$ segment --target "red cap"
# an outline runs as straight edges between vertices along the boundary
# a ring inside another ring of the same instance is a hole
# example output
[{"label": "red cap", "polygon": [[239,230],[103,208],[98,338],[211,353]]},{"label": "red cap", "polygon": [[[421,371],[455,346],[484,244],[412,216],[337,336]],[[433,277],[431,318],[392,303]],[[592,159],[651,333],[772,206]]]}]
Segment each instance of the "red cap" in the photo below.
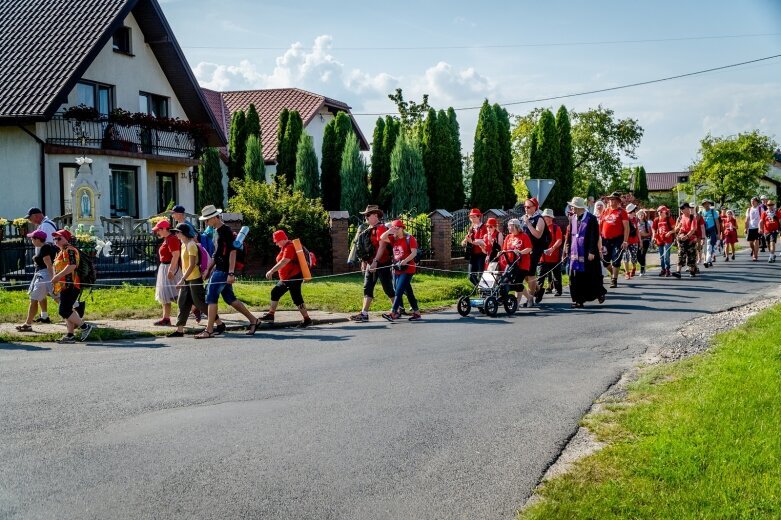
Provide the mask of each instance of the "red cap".
[{"label": "red cap", "polygon": [[73,238],[73,236],[70,232],[70,231],[63,229],[64,230],[59,230],[52,233],[53,238],[54,237],[61,237],[65,239],[66,241],[71,242]]},{"label": "red cap", "polygon": [[44,241],[46,240],[47,236],[45,232],[41,230],[36,230],[32,232],[25,235],[29,238],[34,238],[39,240]]},{"label": "red cap", "polygon": [[474,208],[470,211],[469,216],[476,216],[481,217],[482,215],[481,211],[477,208]]},{"label": "red cap", "polygon": [[538,200],[534,197],[530,197],[532,198],[527,199],[527,203],[528,202],[532,203],[535,207],[535,208],[539,208],[539,204]]},{"label": "red cap", "polygon": [[490,226],[497,227],[498,223],[496,218],[492,217],[489,217],[486,222],[486,226]]},{"label": "red cap", "polygon": [[272,238],[274,243],[280,242],[283,241],[288,240],[288,237],[285,231],[281,230],[278,230],[273,233]]},{"label": "red cap", "polygon": [[394,220],[391,224],[391,226],[396,228],[403,229],[405,228],[405,226],[403,222],[401,220],[397,219],[398,220]]},{"label": "red cap", "polygon": [[152,231],[156,231],[162,229],[170,229],[170,222],[167,220],[160,220],[152,229]]}]

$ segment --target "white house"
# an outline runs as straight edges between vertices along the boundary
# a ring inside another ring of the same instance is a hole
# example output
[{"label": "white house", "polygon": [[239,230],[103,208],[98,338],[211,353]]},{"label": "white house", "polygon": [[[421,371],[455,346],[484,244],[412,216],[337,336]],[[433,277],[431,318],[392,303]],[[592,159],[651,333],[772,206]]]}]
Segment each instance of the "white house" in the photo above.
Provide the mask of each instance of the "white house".
[{"label": "white house", "polygon": [[285,108],[298,111],[302,118],[304,130],[312,137],[315,151],[320,161],[325,125],[340,112],[346,112],[350,117],[362,151],[368,151],[370,146],[350,111],[350,106],[343,102],[297,88],[268,89],[220,92],[203,89],[206,99],[226,137],[229,135],[229,125],[233,113],[240,110],[245,111],[249,109],[250,104],[254,104],[260,118],[264,161],[266,165],[267,181],[271,181],[276,170],[277,134],[279,115]]},{"label": "white house", "polygon": [[[141,218],[160,212],[173,200],[186,206],[189,211],[195,210],[195,179],[193,173],[201,146],[225,146],[226,140],[156,0],[29,0],[0,2],[0,122],[0,217],[21,217],[30,206],[38,206],[51,216],[71,213],[70,188],[77,171],[76,158],[85,155],[93,159],[92,170],[101,196],[96,202],[103,216],[129,216]],[[122,119],[115,109],[135,113],[135,117]],[[81,104],[93,110],[66,111]]]}]

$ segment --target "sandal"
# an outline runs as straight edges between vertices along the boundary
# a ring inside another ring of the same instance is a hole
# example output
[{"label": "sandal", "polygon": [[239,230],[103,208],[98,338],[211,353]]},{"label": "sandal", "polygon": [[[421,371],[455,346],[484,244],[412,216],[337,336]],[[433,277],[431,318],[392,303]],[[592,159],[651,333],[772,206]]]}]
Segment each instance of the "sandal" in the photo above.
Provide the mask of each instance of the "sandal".
[{"label": "sandal", "polygon": [[250,325],[248,329],[245,333],[245,335],[249,336],[253,336],[255,333],[260,323],[260,320],[256,320],[256,322],[251,324]]},{"label": "sandal", "polygon": [[23,324],[15,327],[17,331],[22,332],[33,332],[33,329],[31,325],[27,324]]},{"label": "sandal", "polygon": [[202,332],[194,336],[194,339],[210,339],[215,337],[217,336],[213,333],[215,332],[210,332],[206,330],[203,330]]}]

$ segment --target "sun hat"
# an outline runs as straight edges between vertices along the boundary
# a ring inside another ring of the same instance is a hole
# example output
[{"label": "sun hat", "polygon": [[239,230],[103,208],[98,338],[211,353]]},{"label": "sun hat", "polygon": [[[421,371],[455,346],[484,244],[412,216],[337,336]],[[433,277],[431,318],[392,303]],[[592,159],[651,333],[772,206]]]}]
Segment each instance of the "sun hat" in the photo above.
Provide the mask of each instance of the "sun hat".
[{"label": "sun hat", "polygon": [[384,212],[376,205],[367,205],[366,209],[364,211],[360,212],[358,212],[362,215],[367,216],[372,214],[376,214],[381,218],[384,216]]},{"label": "sun hat", "polygon": [[761,195],[760,198],[760,200],[768,200],[768,196],[766,195]]},{"label": "sun hat", "polygon": [[42,214],[43,213],[41,209],[37,207],[33,207],[29,209],[25,218],[29,219],[32,215],[38,214]]},{"label": "sun hat", "polygon": [[32,232],[25,235],[29,238],[32,238],[40,240],[45,241],[47,237],[47,235],[44,231],[38,230],[36,230]]},{"label": "sun hat", "polygon": [[507,224],[509,226],[515,226],[519,228],[521,227],[521,223],[519,219],[513,218],[514,219],[510,219]]},{"label": "sun hat", "polygon": [[194,238],[193,228],[187,223],[180,223],[172,229],[173,232],[180,233],[189,238]]},{"label": "sun hat", "polygon": [[486,226],[490,226],[497,227],[498,225],[497,219],[493,217],[489,217],[486,221]]},{"label": "sun hat", "polygon": [[177,205],[172,208],[172,213],[185,213],[185,209],[184,206],[180,205]]},{"label": "sun hat", "polygon": [[204,221],[216,216],[222,213],[223,209],[218,209],[213,205],[207,205],[202,209],[202,213],[198,220]]},{"label": "sun hat", "polygon": [[611,199],[616,199],[620,201],[621,199],[621,193],[617,191],[615,191],[611,193],[608,198]]},{"label": "sun hat", "polygon": [[554,217],[554,213],[552,209],[548,208],[542,211],[542,216],[545,217],[549,217],[553,218]]},{"label": "sun hat", "polygon": [[153,232],[162,229],[170,229],[171,226],[169,221],[167,220],[162,220],[155,224],[155,225],[152,229]]},{"label": "sun hat", "polygon": [[767,205],[770,206],[775,206],[775,201],[771,200],[768,200]]},{"label": "sun hat", "polygon": [[399,219],[392,221],[391,226],[393,227],[401,229],[405,229],[405,226],[403,222]]},{"label": "sun hat", "polygon": [[59,230],[52,233],[53,238],[54,237],[59,237],[63,238],[68,242],[72,241],[73,237],[73,236],[69,230],[62,229],[64,230]]},{"label": "sun hat", "polygon": [[481,217],[482,215],[481,211],[477,208],[472,208],[469,214],[470,218],[472,216],[476,216]]},{"label": "sun hat", "polygon": [[277,230],[273,232],[272,239],[275,244],[276,243],[282,241],[288,240],[288,236],[284,230]]},{"label": "sun hat", "polygon": [[580,209],[584,209],[587,207],[585,199],[581,197],[573,197],[571,201],[568,202],[568,205],[572,206],[572,207]]},{"label": "sun hat", "polygon": [[633,203],[631,203],[627,205],[626,209],[627,213],[630,213],[637,209],[637,205]]}]

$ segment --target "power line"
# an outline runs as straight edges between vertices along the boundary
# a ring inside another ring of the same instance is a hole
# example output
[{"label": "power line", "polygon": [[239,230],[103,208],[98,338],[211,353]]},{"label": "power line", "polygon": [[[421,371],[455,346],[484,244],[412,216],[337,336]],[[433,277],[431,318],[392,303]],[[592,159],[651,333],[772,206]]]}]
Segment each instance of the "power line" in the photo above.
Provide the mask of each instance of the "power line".
[{"label": "power line", "polygon": [[[498,104],[504,107],[562,99],[593,94],[606,92],[647,85],[718,71],[774,59],[781,57],[781,53],[771,56],[713,68],[651,80],[639,82],[612,87],[549,97],[503,103]],[[389,112],[385,113],[354,113],[353,116],[374,116],[395,115],[397,112]],[[482,106],[472,106],[468,107],[454,108],[455,111],[479,110]]]},{"label": "power line", "polygon": [[[582,46],[612,45],[619,44],[652,43],[728,39],[781,36],[781,33],[759,33],[755,34],[719,35],[704,36],[628,40],[583,41],[573,42],[528,43],[508,44],[433,46],[398,46],[376,47],[330,47],[329,50],[348,51],[395,51],[418,50],[466,50],[518,48]],[[228,50],[247,50],[280,51],[287,50],[291,47],[258,47],[210,46],[182,46],[183,49]]]}]

